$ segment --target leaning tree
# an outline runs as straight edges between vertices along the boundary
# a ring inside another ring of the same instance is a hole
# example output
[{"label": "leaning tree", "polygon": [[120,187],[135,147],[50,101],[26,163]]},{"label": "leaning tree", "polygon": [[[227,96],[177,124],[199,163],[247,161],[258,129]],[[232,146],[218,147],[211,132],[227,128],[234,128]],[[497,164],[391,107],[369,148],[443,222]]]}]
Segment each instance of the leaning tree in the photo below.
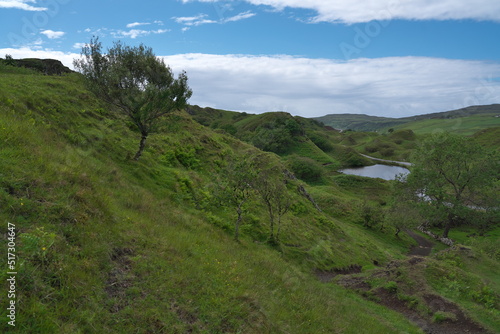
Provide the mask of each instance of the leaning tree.
[{"label": "leaning tree", "polygon": [[86,80],[88,88],[98,96],[115,107],[129,118],[141,134],[141,138],[138,150],[134,157],[135,161],[139,159],[143,152],[148,135],[157,129],[161,117],[173,111],[183,109],[187,104],[187,100],[191,97],[192,92],[187,83],[188,78],[185,72],[180,73],[176,80],[171,70],[161,58],[156,57],[151,48],[147,47],[142,44],[136,47],[127,46],[118,41],[104,54],[98,38],[94,38],[82,48],[81,58],[73,60],[75,68],[81,72]]}]

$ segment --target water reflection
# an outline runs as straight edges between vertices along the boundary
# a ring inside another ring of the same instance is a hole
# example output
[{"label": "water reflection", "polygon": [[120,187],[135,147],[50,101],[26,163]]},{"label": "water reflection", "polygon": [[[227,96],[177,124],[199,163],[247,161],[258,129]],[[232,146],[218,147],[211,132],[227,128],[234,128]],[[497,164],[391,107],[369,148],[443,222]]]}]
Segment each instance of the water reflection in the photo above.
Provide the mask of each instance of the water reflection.
[{"label": "water reflection", "polygon": [[396,166],[392,166],[377,164],[376,165],[357,168],[351,168],[340,170],[341,173],[352,175],[365,176],[363,177],[380,178],[386,180],[395,180],[397,175],[401,174],[405,175],[409,173],[409,170],[405,168]]}]

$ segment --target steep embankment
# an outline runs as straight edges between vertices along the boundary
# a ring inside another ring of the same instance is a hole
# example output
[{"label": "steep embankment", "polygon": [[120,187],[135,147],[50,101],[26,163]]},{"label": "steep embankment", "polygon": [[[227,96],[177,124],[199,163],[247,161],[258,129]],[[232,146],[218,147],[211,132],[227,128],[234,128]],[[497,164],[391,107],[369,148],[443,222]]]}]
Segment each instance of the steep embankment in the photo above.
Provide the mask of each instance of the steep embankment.
[{"label": "steep embankment", "polygon": [[[361,227],[333,218],[319,211],[297,191],[300,181],[289,179],[287,192],[294,203],[283,220],[281,247],[272,247],[266,244],[269,223],[267,212],[256,196],[250,199],[241,228],[242,242],[233,241],[234,208],[220,205],[212,191],[218,177],[223,177],[224,167],[230,159],[242,159],[249,156],[266,158],[266,164],[283,165],[274,154],[266,154],[236,139],[201,126],[184,113],[176,113],[167,118],[159,133],[149,138],[147,149],[139,162],[131,161],[129,157],[136,150],[139,138],[127,122],[84,89],[77,75],[52,77],[0,67],[0,232],[7,236],[8,222],[15,224],[16,259],[16,328],[2,322],[2,330],[23,333],[124,333],[129,332],[160,333],[358,333],[361,327],[368,333],[418,333],[418,329],[402,316],[334,285],[322,285],[312,274],[314,268],[341,268],[354,263],[363,266],[386,262],[406,250],[406,242],[388,243],[383,235],[375,232],[365,233]],[[340,218],[356,208],[347,200],[341,200],[326,192],[318,198],[321,203],[336,199],[344,208],[329,208]],[[2,309],[6,309],[8,300],[2,298]],[[2,271],[0,279],[6,283],[6,272]]]}]

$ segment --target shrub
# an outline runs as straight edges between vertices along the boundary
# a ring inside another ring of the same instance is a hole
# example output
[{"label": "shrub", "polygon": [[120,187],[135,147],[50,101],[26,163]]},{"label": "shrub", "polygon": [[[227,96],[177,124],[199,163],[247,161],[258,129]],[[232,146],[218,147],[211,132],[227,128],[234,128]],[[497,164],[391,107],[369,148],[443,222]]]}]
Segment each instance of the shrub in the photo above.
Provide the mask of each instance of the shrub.
[{"label": "shrub", "polygon": [[309,158],[296,156],[291,159],[290,163],[290,167],[295,175],[297,177],[307,182],[312,182],[321,179],[322,173],[322,167],[315,161]]},{"label": "shrub", "polygon": [[448,320],[455,321],[457,320],[457,316],[455,314],[450,312],[438,311],[433,316],[433,322],[438,323],[443,322]]},{"label": "shrub", "polygon": [[398,289],[397,283],[393,281],[389,281],[384,287],[386,290],[392,293],[396,293]]},{"label": "shrub", "polygon": [[333,146],[326,137],[315,134],[310,134],[309,137],[310,140],[319,148],[325,152],[329,152],[333,151]]}]

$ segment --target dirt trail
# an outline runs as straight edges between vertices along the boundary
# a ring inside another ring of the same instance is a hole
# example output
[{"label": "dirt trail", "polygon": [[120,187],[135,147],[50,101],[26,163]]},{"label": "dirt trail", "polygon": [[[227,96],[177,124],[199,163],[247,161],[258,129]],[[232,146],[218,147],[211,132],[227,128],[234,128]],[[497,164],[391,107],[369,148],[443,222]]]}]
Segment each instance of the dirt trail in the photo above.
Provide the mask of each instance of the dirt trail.
[{"label": "dirt trail", "polygon": [[418,244],[410,249],[409,256],[427,256],[431,254],[432,248],[434,245],[434,243],[430,241],[426,238],[410,230],[407,230],[406,233],[415,240]]},{"label": "dirt trail", "polygon": [[[374,300],[378,303],[402,314],[419,327],[424,333],[437,334],[487,333],[489,332],[468,318],[464,312],[454,303],[436,294],[428,284],[425,275],[426,261],[425,257],[429,256],[434,245],[432,241],[408,229],[407,233],[419,244],[410,249],[407,260],[392,261],[383,268],[375,269],[368,275],[362,275],[354,273],[346,273],[338,272],[324,280],[324,275],[318,275],[319,279],[323,278],[323,282],[332,280],[348,289],[354,290],[364,296],[372,296],[368,299]],[[398,287],[372,287],[369,283],[373,278],[382,279],[388,282],[395,282]],[[446,319],[437,322],[432,318],[436,316],[436,312],[447,315]],[[420,312],[414,303],[418,303],[429,310],[428,314]],[[416,283],[418,288],[414,289]]]}]

